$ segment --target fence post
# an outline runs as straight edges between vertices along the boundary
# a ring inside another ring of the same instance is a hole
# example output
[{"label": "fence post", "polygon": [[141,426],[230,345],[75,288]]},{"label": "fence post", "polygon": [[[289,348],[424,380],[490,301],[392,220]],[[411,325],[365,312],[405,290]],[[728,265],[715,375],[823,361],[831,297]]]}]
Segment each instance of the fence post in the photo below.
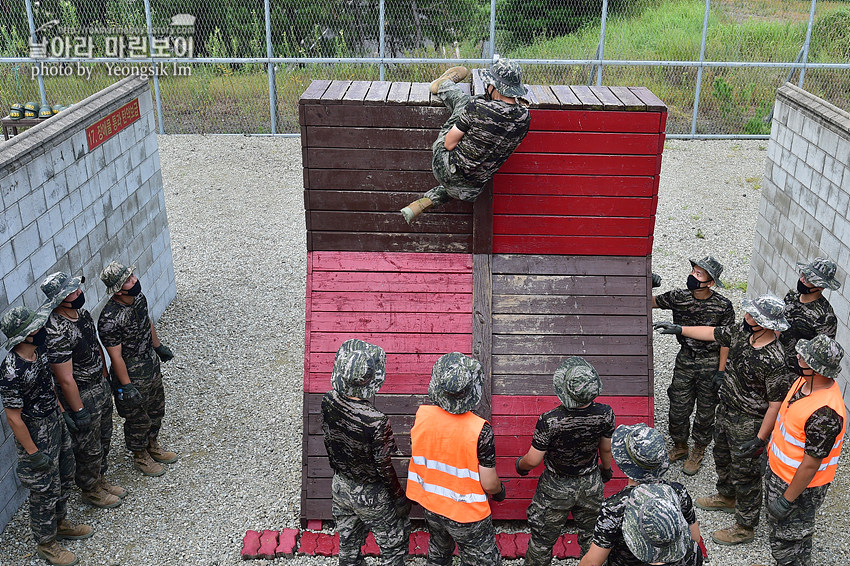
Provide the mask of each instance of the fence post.
[{"label": "fence post", "polygon": [[379,54],[381,61],[379,68],[379,80],[384,82],[385,74],[385,65],[383,60],[385,56],[385,0],[379,0]]},{"label": "fence post", "polygon": [[270,59],[274,56],[271,38],[270,0],[265,0],[265,18],[266,40],[267,47],[266,54],[270,60],[267,64],[269,83],[270,126],[272,135],[277,134],[277,129],[276,124],[277,120],[276,115],[276,86],[274,65]]},{"label": "fence post", "polygon": [[[158,75],[155,71],[153,74],[154,90],[159,121],[159,134],[165,134],[164,125],[164,117],[162,109],[161,94]],[[154,44],[153,39],[152,18],[150,4],[150,0],[144,0],[145,13],[148,36],[148,42],[151,58],[150,56],[151,65],[154,66],[153,55],[152,49]]]},{"label": "fence post", "polygon": [[802,66],[799,74],[798,87],[802,89],[804,80],[811,35],[816,4],[816,0],[812,0],[810,10],[807,30],[803,50]]},{"label": "fence post", "polygon": [[703,65],[705,58],[705,50],[710,7],[710,0],[706,0],[700,51],[698,73],[696,83],[694,105],[691,128],[691,135],[695,137],[696,131],[697,117],[701,91],[701,86],[703,71]]},{"label": "fence post", "polygon": [[601,27],[600,40],[597,51],[598,66],[597,73],[597,86],[601,86],[602,82],[602,63],[604,56],[605,35],[607,18],[608,4],[608,0],[603,0],[601,23]]},{"label": "fence post", "polygon": [[490,27],[489,31],[490,37],[490,44],[489,57],[492,62],[496,51],[495,48],[495,37],[496,7],[496,0],[490,0]]},{"label": "fence post", "polygon": [[[34,18],[31,4],[31,0],[25,0],[25,5],[30,33],[30,37],[31,45],[38,44],[38,40],[34,22]],[[47,105],[47,97],[43,77],[41,73],[38,73],[37,79],[42,105]]]}]

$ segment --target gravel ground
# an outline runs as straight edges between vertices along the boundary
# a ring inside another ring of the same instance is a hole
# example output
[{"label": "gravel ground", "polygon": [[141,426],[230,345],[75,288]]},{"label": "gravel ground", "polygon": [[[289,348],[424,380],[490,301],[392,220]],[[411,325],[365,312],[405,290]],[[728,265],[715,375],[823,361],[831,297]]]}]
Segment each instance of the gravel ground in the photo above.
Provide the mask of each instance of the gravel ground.
[{"label": "gravel ground", "polygon": [[[161,478],[144,478],[135,472],[123,447],[122,427],[116,426],[109,478],[132,492],[123,505],[113,510],[97,510],[84,505],[75,491],[70,498],[70,518],[92,524],[97,531],[92,539],[67,544],[87,565],[240,565],[241,538],[247,529],[298,527],[299,514],[305,271],[305,247],[300,143],[297,139],[185,136],[166,136],[159,139],[177,282],[177,296],[157,325],[159,334],[178,356],[164,367],[168,408],[161,437],[163,444],[182,456]],[[712,253],[727,267],[723,278],[733,286],[726,292],[738,309],[745,292],[767,142],[669,142],[665,149],[654,246],[654,268],[664,279],[660,291],[682,286],[689,269],[687,258]],[[848,467],[844,464],[818,517],[814,563],[846,563],[850,557],[850,517],[847,513]],[[26,505],[0,535],[0,564],[14,566],[45,564],[35,556]],[[671,336],[655,336],[656,425],[666,433],[667,387],[677,347]],[[760,526],[755,543],[728,550],[708,542],[713,565],[770,564],[766,530]],[[710,457],[698,475],[683,476],[680,464],[674,464],[668,478],[685,483],[694,498],[713,491],[715,476]],[[728,526],[731,516],[697,511],[704,533]],[[336,565],[336,558],[295,557],[286,564]],[[669,321],[669,313],[663,312],[656,319]],[[420,566],[425,562],[419,557],[409,563]]]}]

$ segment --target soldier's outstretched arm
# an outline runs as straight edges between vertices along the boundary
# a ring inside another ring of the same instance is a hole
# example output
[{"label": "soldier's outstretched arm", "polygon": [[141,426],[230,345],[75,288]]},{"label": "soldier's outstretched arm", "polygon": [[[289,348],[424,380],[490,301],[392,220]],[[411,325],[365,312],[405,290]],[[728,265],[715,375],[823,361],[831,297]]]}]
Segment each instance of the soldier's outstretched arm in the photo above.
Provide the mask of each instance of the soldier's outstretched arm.
[{"label": "soldier's outstretched arm", "polygon": [[516,461],[515,466],[518,473],[525,476],[532,469],[538,466],[543,460],[546,452],[537,449],[532,446],[529,449],[527,453]]}]

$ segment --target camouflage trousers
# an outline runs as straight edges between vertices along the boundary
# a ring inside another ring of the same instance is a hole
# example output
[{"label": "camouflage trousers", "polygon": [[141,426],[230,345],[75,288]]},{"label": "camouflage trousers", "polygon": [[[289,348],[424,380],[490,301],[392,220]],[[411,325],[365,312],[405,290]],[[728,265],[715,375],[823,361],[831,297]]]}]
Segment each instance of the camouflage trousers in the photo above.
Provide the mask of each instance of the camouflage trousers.
[{"label": "camouflage trousers", "polygon": [[467,523],[460,523],[425,509],[425,518],[430,535],[426,566],[447,566],[451,564],[456,542],[459,552],[461,566],[502,566],[501,555],[496,543],[495,532],[491,515],[477,522]]},{"label": "camouflage trousers", "polygon": [[[828,485],[807,488],[792,502],[792,511],[784,520],[777,522],[768,512],[767,516],[771,553],[778,566],[812,566],[812,539],[815,528],[816,515],[826,496],[829,486]],[[768,468],[764,483],[766,504],[768,504],[783,495],[788,485]]]},{"label": "camouflage trousers", "polygon": [[74,460],[69,432],[58,410],[45,418],[31,420],[24,417],[24,421],[32,439],[38,449],[51,459],[51,467],[45,471],[34,471],[26,459],[27,453],[16,439],[18,459],[17,473],[22,485],[30,491],[29,499],[31,528],[36,544],[49,543],[55,539],[58,522],[65,518],[67,510],[67,501],[74,482]]},{"label": "camouflage trousers", "polygon": [[381,551],[381,564],[392,566],[402,566],[408,553],[410,526],[409,516],[399,517],[396,512],[393,499],[385,486],[379,483],[362,484],[339,474],[335,474],[332,481],[332,511],[339,535],[339,566],[361,566],[365,564],[361,549],[370,530]]},{"label": "camouflage trousers", "polygon": [[692,435],[695,443],[707,446],[713,437],[716,406],[718,402],[718,395],[713,390],[711,384],[714,373],[718,368],[719,354],[706,354],[694,351],[689,348],[682,348],[677,355],[673,371],[672,381],[667,391],[669,399],[669,431],[673,442],[687,445],[690,434],[690,418],[696,404],[696,413],[694,417]]},{"label": "camouflage trousers", "polygon": [[113,405],[110,388],[105,378],[101,378],[90,384],[78,384],[79,391],[82,402],[91,415],[92,423],[90,430],[83,432],[71,433],[71,437],[76,465],[75,482],[80,489],[87,491],[94,489],[100,478],[105,474],[108,465],[107,460],[110,449],[113,430],[113,423],[112,419]]},{"label": "camouflage trousers", "polygon": [[577,528],[579,544],[583,555],[589,549],[598,514],[603,501],[603,484],[600,473],[597,469],[590,473],[582,476],[560,476],[545,469],[539,480],[536,491],[527,513],[531,536],[525,558],[525,566],[549,566],[552,561],[554,544],[563,531],[571,511]]},{"label": "camouflage trousers", "polygon": [[142,398],[141,406],[134,408],[128,407],[116,397],[115,406],[119,415],[125,419],[124,426],[125,444],[130,451],[142,451],[147,448],[149,441],[157,438],[165,412],[165,398],[161,371],[156,365],[151,376],[141,376],[130,374],[131,382],[138,390]]},{"label": "camouflage trousers", "polygon": [[717,491],[723,496],[736,498],[736,522],[753,529],[759,522],[759,515],[762,502],[762,477],[761,458],[744,457],[740,452],[740,447],[745,443],[755,438],[761,426],[762,418],[742,413],[719,403],[717,410],[717,419],[715,430],[714,458],[717,476]]},{"label": "camouflage trousers", "polygon": [[485,186],[472,186],[450,163],[449,157],[450,153],[445,146],[445,138],[447,134],[456,123],[469,101],[470,96],[449,80],[440,87],[438,95],[451,112],[449,119],[445,122],[436,140],[432,146],[432,170],[436,180],[441,184],[425,193],[425,197],[429,198],[436,205],[444,204],[452,199],[456,199],[471,202],[477,199]]}]

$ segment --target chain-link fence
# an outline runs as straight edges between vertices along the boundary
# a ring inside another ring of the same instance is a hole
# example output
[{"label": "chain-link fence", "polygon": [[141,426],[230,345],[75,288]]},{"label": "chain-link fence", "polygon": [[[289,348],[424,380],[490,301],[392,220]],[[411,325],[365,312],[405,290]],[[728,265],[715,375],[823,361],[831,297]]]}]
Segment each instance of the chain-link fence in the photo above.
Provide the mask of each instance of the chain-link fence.
[{"label": "chain-link fence", "polygon": [[11,103],[33,101],[66,105],[77,102],[132,72],[152,76],[161,133],[298,133],[297,99],[312,79],[429,81],[449,64],[487,65],[495,53],[521,61],[527,84],[598,84],[648,87],[669,105],[668,134],[686,137],[766,135],[776,88],[789,79],[840,107],[850,108],[850,0],[779,0],[180,0],[0,0],[0,113],[7,114]]}]

